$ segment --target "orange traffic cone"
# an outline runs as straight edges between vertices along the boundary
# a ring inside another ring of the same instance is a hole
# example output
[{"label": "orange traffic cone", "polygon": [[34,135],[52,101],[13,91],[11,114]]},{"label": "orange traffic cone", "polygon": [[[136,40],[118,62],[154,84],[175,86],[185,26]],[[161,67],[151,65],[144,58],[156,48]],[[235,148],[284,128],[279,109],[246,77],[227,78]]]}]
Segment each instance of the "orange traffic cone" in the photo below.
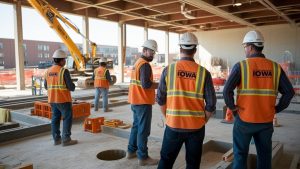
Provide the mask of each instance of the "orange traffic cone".
[{"label": "orange traffic cone", "polygon": [[225,123],[232,124],[234,121],[234,117],[232,111],[228,108],[227,107],[225,119],[224,119],[220,122]]},{"label": "orange traffic cone", "polygon": [[277,116],[275,113],[273,120],[273,126],[276,127],[280,127],[282,126],[278,123]]}]

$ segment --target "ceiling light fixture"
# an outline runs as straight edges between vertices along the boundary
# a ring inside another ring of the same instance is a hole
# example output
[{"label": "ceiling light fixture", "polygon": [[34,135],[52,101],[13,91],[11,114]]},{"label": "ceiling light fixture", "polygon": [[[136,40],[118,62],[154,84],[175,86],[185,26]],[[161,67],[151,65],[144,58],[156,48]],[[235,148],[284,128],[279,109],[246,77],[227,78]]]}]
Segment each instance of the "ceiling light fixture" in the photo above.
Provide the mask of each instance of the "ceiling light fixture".
[{"label": "ceiling light fixture", "polygon": [[238,2],[235,0],[233,0],[232,6],[233,4],[233,6],[237,6],[237,7],[242,5],[242,3]]}]

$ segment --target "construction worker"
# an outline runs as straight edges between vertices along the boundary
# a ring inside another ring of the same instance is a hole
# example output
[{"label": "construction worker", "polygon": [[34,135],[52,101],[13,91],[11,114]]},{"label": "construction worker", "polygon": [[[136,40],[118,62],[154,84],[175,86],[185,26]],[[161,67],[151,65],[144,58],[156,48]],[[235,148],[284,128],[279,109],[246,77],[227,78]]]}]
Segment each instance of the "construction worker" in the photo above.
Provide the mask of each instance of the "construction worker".
[{"label": "construction worker", "polygon": [[[234,65],[226,83],[223,92],[225,103],[232,111],[235,117],[233,132],[233,150],[234,154],[233,169],[243,169],[247,168],[247,159],[249,148],[249,142],[253,136],[257,152],[257,169],[271,169],[272,147],[273,124],[272,123],[275,113],[278,113],[287,108],[294,94],[293,88],[285,73],[281,68],[279,64],[266,58],[262,51],[264,47],[264,39],[261,33],[255,30],[256,31],[249,31],[245,36],[242,43],[246,54],[246,59]],[[233,98],[234,94],[233,90],[237,87],[237,101],[236,106]],[[275,105],[278,92],[281,92],[281,97],[277,105]]]},{"label": "construction worker", "polygon": [[[77,140],[72,140],[70,136],[71,136],[72,119],[72,100],[70,91],[75,91],[75,86],[71,79],[68,69],[65,69],[64,66],[66,62],[67,55],[64,51],[59,49],[54,52],[53,57],[54,61],[54,65],[48,69],[45,75],[45,79],[44,86],[48,91],[48,103],[50,103],[52,112],[51,128],[52,134],[54,141],[54,145],[58,145],[62,143],[63,146],[67,146],[77,144]],[[60,124],[61,116],[63,117],[63,131],[61,136],[60,128]]]},{"label": "construction worker", "polygon": [[102,107],[104,112],[108,112],[112,110],[108,109],[108,95],[109,85],[113,83],[111,78],[109,70],[106,67],[107,63],[107,59],[105,58],[101,58],[99,62],[100,64],[100,66],[94,70],[94,72],[92,78],[94,81],[94,86],[96,89],[96,91],[94,103],[94,110],[98,112],[99,97],[101,93],[103,101],[102,104],[103,105]]},{"label": "construction worker", "polygon": [[142,55],[135,63],[131,73],[131,77],[129,91],[129,103],[131,104],[131,108],[133,112],[133,122],[130,135],[128,147],[127,159],[131,159],[137,157],[139,165],[143,166],[146,165],[157,165],[158,161],[157,159],[153,159],[149,157],[147,144],[148,140],[148,136],[150,135],[152,114],[152,106],[155,102],[155,90],[159,84],[153,81],[153,74],[152,69],[149,63],[153,60],[154,56],[157,51],[157,45],[156,41],[152,40],[146,40],[143,45]]},{"label": "construction worker", "polygon": [[184,33],[181,37],[179,42],[180,48],[180,55],[181,59],[175,63],[171,64],[164,69],[161,76],[156,99],[161,108],[162,113],[166,120],[166,126],[164,134],[162,146],[160,154],[161,158],[159,162],[158,169],[171,169],[184,142],[185,145],[186,153],[186,168],[200,168],[200,165],[202,153],[202,146],[205,134],[205,125],[208,120],[216,109],[216,96],[210,72],[195,62],[194,57],[197,50],[198,41],[195,35],[191,33]]}]

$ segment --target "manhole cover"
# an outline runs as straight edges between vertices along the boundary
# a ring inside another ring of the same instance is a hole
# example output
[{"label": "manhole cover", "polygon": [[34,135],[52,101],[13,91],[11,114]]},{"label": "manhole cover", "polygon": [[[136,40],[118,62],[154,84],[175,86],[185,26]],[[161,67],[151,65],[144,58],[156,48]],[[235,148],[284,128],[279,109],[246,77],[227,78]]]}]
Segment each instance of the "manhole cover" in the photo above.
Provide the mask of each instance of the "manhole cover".
[{"label": "manhole cover", "polygon": [[103,151],[97,154],[97,158],[101,160],[109,161],[122,159],[123,158],[126,156],[126,152],[123,150],[105,150],[107,151]]}]

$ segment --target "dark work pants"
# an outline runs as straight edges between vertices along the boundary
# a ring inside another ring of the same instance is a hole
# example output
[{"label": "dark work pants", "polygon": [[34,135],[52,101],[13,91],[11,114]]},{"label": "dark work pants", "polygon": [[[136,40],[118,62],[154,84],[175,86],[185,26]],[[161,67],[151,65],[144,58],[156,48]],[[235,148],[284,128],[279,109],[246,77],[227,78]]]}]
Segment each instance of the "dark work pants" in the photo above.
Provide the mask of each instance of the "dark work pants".
[{"label": "dark work pants", "polygon": [[272,122],[270,123],[248,123],[244,122],[240,119],[238,115],[236,115],[233,130],[233,148],[234,154],[233,169],[247,169],[247,160],[249,148],[250,141],[253,136],[257,152],[257,169],[271,169],[272,149],[272,135],[274,130]]},{"label": "dark work pants", "polygon": [[172,130],[170,127],[166,126],[161,150],[160,155],[161,153],[161,158],[159,162],[158,169],[172,169],[174,163],[176,159],[183,144],[184,143],[185,144],[186,152],[186,169],[199,169],[200,167],[201,158],[202,154],[202,147],[205,134],[205,126],[204,126],[200,129],[196,131],[190,132],[181,132]]}]

